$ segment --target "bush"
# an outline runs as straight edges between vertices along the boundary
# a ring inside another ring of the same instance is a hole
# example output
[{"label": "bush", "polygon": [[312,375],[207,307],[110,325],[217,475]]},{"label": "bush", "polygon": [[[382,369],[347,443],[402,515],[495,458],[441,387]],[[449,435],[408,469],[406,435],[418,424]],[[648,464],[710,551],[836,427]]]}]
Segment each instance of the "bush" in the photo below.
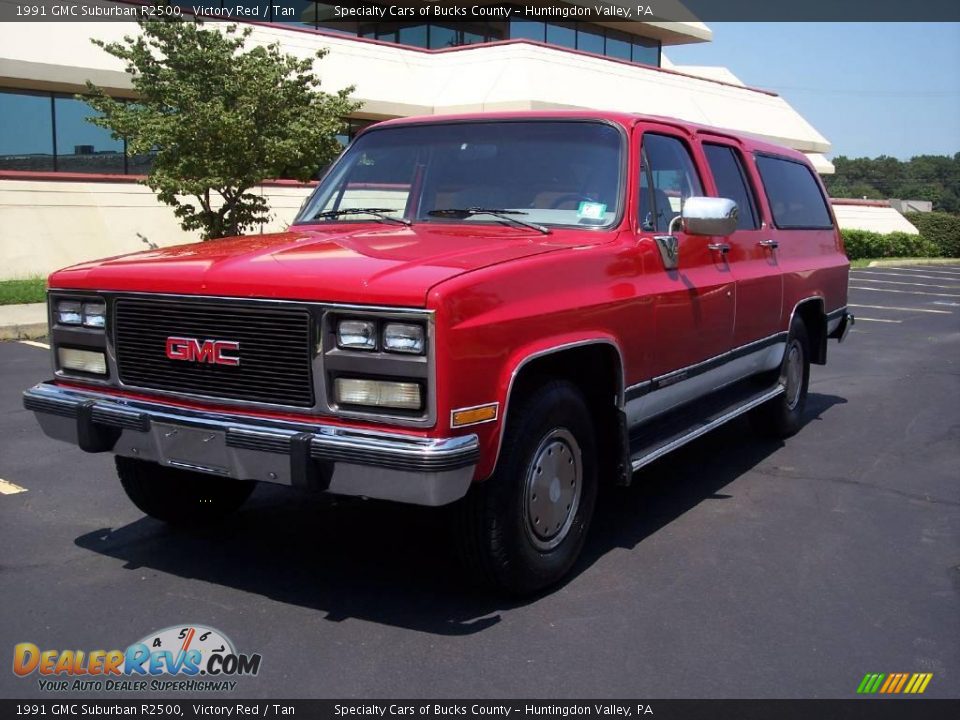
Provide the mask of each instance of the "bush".
[{"label": "bush", "polygon": [[941,256],[954,258],[960,257],[960,216],[939,212],[921,213],[905,213],[906,219],[917,228],[922,236],[938,247]]},{"label": "bush", "polygon": [[901,232],[883,234],[857,229],[845,229],[841,231],[844,242],[846,253],[849,259],[896,257],[934,257],[941,254],[937,246],[922,235],[912,235]]}]

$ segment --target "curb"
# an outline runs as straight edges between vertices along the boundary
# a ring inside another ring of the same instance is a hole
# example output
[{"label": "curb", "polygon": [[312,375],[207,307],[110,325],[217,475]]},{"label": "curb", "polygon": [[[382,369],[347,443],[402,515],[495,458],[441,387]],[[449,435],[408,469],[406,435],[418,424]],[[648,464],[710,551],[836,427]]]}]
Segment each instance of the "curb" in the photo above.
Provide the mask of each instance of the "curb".
[{"label": "curb", "polygon": [[898,260],[892,259],[886,260],[884,259],[871,261],[866,267],[885,267],[908,266],[933,265],[960,265],[960,259],[954,258],[906,258]]},{"label": "curb", "polygon": [[42,338],[48,335],[48,326],[46,322],[40,322],[38,323],[30,323],[7,325],[0,325],[0,341],[5,340],[38,339]]}]

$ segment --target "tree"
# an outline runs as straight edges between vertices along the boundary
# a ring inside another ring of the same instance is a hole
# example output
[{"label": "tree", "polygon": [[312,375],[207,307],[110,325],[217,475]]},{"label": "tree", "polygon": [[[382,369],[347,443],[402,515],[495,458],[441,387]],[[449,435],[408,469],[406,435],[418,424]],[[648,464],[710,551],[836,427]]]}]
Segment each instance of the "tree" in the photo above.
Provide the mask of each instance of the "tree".
[{"label": "tree", "polygon": [[933,202],[934,210],[953,213],[960,212],[960,153],[950,156],[916,156],[905,162],[884,155],[874,159],[839,156],[834,159],[835,174],[823,176],[826,187],[832,197],[846,197],[878,199],[895,198],[929,200]]},{"label": "tree", "polygon": [[[236,24],[209,31],[198,22],[178,20],[140,20],[141,34],[116,43],[93,42],[124,63],[138,97],[133,103],[115,99],[88,81],[89,96],[83,98],[101,114],[89,120],[126,139],[131,153],[155,152],[154,164],[145,182],[175,213],[185,230],[200,230],[204,240],[237,234],[271,218],[265,198],[249,191],[265,179],[284,177],[308,181],[342,149],[334,137],[342,128],[344,118],[360,106],[349,99],[353,86],[330,95],[319,90],[320,81],[313,72],[314,57],[300,59],[281,52],[278,44],[245,48],[250,27],[238,32]],[[327,50],[321,50],[315,57],[322,59]]]}]

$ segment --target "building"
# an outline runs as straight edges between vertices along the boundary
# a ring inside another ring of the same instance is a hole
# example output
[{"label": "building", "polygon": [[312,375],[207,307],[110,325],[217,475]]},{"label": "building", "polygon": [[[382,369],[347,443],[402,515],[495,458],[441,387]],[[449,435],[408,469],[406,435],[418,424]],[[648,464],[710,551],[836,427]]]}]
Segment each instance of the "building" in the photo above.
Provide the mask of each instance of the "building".
[{"label": "building", "polygon": [[840,230],[850,229],[865,230],[882,234],[898,232],[914,235],[920,234],[917,228],[906,219],[896,205],[894,201],[840,198],[831,198],[831,204]]},{"label": "building", "polygon": [[[831,144],[778,94],[744,86],[732,72],[722,67],[678,67],[668,60],[670,46],[711,40],[711,29],[699,22],[543,22],[494,20],[480,24],[333,22],[331,6],[304,0],[287,0],[267,7],[293,7],[293,15],[251,19],[254,43],[279,42],[286,52],[306,57],[325,47],[331,51],[318,67],[327,91],[354,84],[363,107],[354,118],[345,119],[344,142],[370,121],[403,116],[489,110],[600,108],[664,115],[749,133],[806,152],[821,173],[833,170],[824,156]],[[150,158],[128,155],[122,142],[84,120],[92,110],[72,94],[82,92],[88,79],[119,97],[132,97],[131,84],[120,63],[90,42],[91,37],[113,42],[138,29],[128,22],[89,22],[0,23],[0,278],[41,273],[87,259],[144,249],[148,244],[167,245],[190,241],[168,208],[157,203],[151,191],[135,181],[149,166]],[[264,230],[280,229],[291,220],[309,189],[281,178],[260,187],[276,217]],[[260,6],[257,1],[226,0],[226,5]],[[104,7],[130,3],[100,1]]]}]

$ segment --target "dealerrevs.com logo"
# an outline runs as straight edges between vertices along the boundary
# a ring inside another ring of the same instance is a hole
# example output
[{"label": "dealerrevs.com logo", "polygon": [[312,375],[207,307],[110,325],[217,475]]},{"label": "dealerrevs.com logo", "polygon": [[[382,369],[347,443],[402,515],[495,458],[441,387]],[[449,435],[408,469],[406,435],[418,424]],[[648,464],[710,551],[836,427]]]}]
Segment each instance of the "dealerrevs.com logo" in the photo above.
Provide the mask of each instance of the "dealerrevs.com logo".
[{"label": "dealerrevs.com logo", "polygon": [[262,655],[238,653],[230,639],[214,628],[193,624],[170,627],[150,634],[122,650],[41,650],[36,644],[25,642],[14,646],[13,673],[25,678],[36,674],[40,690],[54,692],[81,691],[113,692],[148,691],[233,691],[237,685],[237,677],[258,675]]}]

